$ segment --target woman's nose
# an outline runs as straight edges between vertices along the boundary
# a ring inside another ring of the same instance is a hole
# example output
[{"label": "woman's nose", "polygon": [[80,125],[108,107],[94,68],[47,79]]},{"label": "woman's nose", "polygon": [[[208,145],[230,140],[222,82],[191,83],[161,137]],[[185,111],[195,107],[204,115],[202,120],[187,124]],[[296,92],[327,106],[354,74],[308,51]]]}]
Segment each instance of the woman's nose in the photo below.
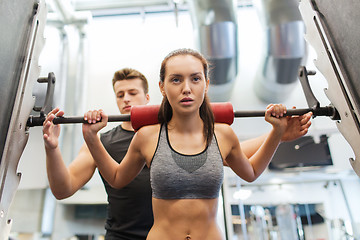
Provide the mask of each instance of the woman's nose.
[{"label": "woman's nose", "polygon": [[190,93],[191,91],[191,87],[189,81],[185,80],[184,82],[183,89],[183,93],[186,94]]}]

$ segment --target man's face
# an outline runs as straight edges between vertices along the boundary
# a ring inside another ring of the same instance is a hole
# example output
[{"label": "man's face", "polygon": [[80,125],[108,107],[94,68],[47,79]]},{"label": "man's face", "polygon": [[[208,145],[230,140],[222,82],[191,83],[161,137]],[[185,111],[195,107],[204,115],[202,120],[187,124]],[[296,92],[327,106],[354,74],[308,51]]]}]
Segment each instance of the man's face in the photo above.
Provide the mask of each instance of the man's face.
[{"label": "man's face", "polygon": [[145,94],[141,79],[138,78],[134,79],[117,81],[114,85],[114,90],[116,97],[117,104],[121,114],[130,114],[130,110],[132,106],[137,105],[146,105],[149,101],[149,94]]}]

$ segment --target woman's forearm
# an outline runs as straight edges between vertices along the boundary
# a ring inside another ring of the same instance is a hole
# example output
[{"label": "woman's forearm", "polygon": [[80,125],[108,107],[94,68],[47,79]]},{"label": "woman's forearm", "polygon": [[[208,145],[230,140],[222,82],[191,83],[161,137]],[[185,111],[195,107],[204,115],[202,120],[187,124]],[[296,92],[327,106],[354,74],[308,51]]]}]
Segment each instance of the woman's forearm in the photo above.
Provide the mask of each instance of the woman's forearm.
[{"label": "woman's forearm", "polygon": [[88,137],[90,136],[84,137],[84,138],[90,152],[92,156],[96,163],[97,167],[103,176],[109,184],[113,186],[116,182],[116,171],[119,164],[115,161],[113,160],[104,147],[101,142],[99,137],[96,134],[95,136]]},{"label": "woman's forearm", "polygon": [[253,166],[255,179],[260,176],[260,175],[266,168],[270,162],[277,148],[280,143],[282,135],[282,132],[272,129],[268,135],[265,139],[263,143],[256,153],[249,159],[252,166]]}]

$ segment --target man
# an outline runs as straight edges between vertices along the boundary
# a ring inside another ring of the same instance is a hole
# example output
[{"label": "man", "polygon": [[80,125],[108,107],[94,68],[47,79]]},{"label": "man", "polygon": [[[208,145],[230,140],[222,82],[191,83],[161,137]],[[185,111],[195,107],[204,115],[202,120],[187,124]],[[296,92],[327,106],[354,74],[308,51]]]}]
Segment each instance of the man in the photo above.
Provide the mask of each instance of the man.
[{"label": "man", "polygon": [[[127,186],[121,189],[114,189],[102,178],[108,197],[108,213],[105,227],[106,231],[105,239],[110,240],[114,239],[135,240],[146,239],[147,234],[153,223],[149,169],[145,166],[139,176]],[[68,167],[64,164],[58,143],[58,139],[60,132],[60,126],[51,123],[55,116],[63,116],[64,112],[56,108],[49,113],[44,123],[43,131],[46,154],[47,173],[50,187],[54,195],[57,199],[63,199],[72,195],[89,181],[93,175],[96,168],[95,163],[85,143],[81,148],[77,156]],[[118,108],[122,114],[130,114],[131,107],[135,105],[144,105],[149,102],[148,83],[144,75],[136,70],[127,68],[116,71],[112,82]],[[134,133],[131,122],[123,122],[122,124],[105,133],[101,134],[101,140],[110,155],[115,159],[120,162],[126,153]]]},{"label": "man", "polygon": [[[128,185],[120,190],[112,188],[104,179],[102,179],[108,195],[108,214],[105,227],[106,231],[105,239],[110,240],[114,239],[121,240],[144,240],[153,223],[150,182],[149,169],[145,166],[141,173]],[[72,195],[89,181],[93,175],[96,168],[96,164],[85,143],[81,148],[76,158],[72,161],[68,167],[64,164],[58,144],[58,139],[60,132],[60,126],[52,124],[52,120],[56,117],[63,116],[64,112],[55,107],[48,115],[44,123],[43,131],[46,154],[47,171],[50,187],[54,195],[58,199],[63,199]],[[114,73],[113,88],[116,96],[118,108],[122,114],[129,114],[131,106],[138,105],[144,105],[149,102],[148,85],[147,81],[144,75],[133,69],[125,68]],[[122,124],[105,133],[101,134],[100,138],[105,147],[108,152],[116,161],[120,162],[125,155],[134,133],[130,122],[123,122]],[[289,141],[294,140],[306,134],[311,124],[310,119],[311,113],[298,117],[289,117],[287,129],[283,136],[283,141]],[[266,133],[265,135],[240,143],[245,154],[249,157],[260,147],[266,137]]]}]

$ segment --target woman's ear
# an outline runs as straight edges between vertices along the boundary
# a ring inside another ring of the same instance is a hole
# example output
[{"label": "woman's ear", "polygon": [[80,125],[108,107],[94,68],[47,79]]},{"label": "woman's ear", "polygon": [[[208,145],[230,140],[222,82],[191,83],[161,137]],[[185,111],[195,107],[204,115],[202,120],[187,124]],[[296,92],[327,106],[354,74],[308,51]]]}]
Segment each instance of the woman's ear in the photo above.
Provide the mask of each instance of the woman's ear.
[{"label": "woman's ear", "polygon": [[206,84],[205,93],[207,93],[209,88],[210,79],[209,78],[206,80]]},{"label": "woman's ear", "polygon": [[164,83],[160,81],[159,82],[159,86],[161,94],[165,97],[166,95],[164,89]]}]

